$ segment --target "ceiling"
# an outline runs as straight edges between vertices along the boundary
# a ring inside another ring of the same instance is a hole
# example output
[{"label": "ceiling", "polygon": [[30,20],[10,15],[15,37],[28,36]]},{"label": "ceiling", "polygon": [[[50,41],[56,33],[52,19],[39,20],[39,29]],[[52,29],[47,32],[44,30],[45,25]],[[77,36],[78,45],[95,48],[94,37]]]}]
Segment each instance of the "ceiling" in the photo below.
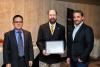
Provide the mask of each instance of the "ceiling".
[{"label": "ceiling", "polygon": [[100,0],[57,0],[60,1],[70,2],[79,3],[83,3],[88,4],[99,5],[100,7]]}]

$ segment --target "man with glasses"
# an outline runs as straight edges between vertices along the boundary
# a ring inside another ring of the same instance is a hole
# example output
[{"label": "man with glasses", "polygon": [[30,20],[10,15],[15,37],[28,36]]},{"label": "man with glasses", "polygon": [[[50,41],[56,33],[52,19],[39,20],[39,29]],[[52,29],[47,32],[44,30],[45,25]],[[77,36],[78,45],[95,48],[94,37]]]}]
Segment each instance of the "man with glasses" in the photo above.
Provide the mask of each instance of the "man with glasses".
[{"label": "man with glasses", "polygon": [[3,56],[4,64],[6,64],[6,67],[29,67],[30,66],[31,67],[33,63],[32,61],[33,57],[33,51],[32,40],[31,33],[23,29],[22,30],[23,22],[23,17],[20,15],[15,15],[13,18],[13,23],[14,29],[9,31],[4,34],[4,38],[3,49]]}]

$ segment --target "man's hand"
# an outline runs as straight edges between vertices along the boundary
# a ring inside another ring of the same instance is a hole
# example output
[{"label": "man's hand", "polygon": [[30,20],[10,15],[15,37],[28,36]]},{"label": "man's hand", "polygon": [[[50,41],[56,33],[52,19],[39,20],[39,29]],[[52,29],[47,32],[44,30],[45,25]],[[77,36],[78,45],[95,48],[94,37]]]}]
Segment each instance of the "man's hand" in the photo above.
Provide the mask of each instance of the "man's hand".
[{"label": "man's hand", "polygon": [[51,54],[46,53],[46,50],[43,50],[43,55],[47,56]]},{"label": "man's hand", "polygon": [[11,67],[11,64],[6,64],[6,67]]},{"label": "man's hand", "polygon": [[29,67],[32,67],[33,62],[31,61],[29,61]]},{"label": "man's hand", "polygon": [[66,62],[68,63],[66,64],[70,64],[71,61],[70,58],[67,58]]},{"label": "man's hand", "polygon": [[84,62],[79,58],[78,58],[78,62]]}]

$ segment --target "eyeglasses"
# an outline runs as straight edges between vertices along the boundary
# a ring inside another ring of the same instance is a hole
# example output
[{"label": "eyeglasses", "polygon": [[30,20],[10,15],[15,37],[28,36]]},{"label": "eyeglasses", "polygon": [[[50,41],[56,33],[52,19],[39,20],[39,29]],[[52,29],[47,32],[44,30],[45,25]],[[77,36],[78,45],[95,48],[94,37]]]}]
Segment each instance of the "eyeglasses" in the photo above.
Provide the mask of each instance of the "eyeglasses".
[{"label": "eyeglasses", "polygon": [[23,23],[23,21],[15,21],[12,23]]}]

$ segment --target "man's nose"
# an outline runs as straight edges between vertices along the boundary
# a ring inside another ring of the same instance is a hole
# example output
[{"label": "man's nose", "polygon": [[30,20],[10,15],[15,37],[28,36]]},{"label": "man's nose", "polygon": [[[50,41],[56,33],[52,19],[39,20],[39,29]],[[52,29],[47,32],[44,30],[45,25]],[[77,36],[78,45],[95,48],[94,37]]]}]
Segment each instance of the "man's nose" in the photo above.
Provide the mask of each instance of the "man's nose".
[{"label": "man's nose", "polygon": [[51,16],[51,18],[54,18],[54,16]]}]

